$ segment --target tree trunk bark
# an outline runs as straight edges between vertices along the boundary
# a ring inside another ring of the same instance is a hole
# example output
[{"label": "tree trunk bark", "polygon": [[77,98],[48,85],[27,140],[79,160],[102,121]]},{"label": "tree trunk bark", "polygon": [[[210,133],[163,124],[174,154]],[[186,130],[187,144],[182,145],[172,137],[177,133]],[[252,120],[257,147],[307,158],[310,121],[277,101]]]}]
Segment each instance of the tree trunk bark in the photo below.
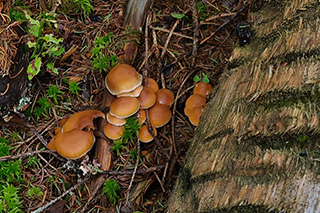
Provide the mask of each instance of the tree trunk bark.
[{"label": "tree trunk bark", "polygon": [[231,58],[228,71],[224,73],[215,89],[211,95],[211,99],[203,113],[200,124],[195,133],[184,167],[181,171],[174,190],[169,200],[168,212],[266,212],[270,210],[289,212],[320,212],[320,163],[320,151],[319,147],[320,137],[320,128],[319,124],[320,114],[320,60],[320,14],[319,1],[305,0],[298,0],[274,1],[270,0],[265,2],[262,9],[249,15],[254,31],[254,38],[249,46],[235,48]]}]

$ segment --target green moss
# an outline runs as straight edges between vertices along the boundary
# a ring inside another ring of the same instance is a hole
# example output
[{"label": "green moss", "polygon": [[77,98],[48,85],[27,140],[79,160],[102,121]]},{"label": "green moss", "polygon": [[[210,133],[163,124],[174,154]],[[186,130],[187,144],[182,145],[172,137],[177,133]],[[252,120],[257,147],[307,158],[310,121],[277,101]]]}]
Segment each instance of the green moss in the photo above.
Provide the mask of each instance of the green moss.
[{"label": "green moss", "polygon": [[183,190],[182,192],[182,196],[183,196],[190,190],[192,185],[191,180],[191,170],[188,168],[184,167],[180,173],[178,178],[179,182],[178,184],[180,185],[182,190]]}]

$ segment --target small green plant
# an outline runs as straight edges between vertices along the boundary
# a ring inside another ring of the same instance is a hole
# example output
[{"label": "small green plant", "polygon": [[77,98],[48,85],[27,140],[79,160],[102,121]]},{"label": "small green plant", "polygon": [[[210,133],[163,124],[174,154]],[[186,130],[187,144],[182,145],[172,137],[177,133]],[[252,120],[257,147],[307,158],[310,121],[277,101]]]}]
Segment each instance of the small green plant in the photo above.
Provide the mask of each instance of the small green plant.
[{"label": "small green plant", "polygon": [[21,207],[22,207],[21,202],[21,198],[18,194],[18,188],[17,188],[10,184],[7,184],[0,192],[0,213],[17,213],[22,212]]},{"label": "small green plant", "polygon": [[209,83],[210,81],[207,75],[203,73],[202,74],[202,78],[198,76],[200,75],[198,75],[194,76],[193,80],[194,82],[198,82],[201,81],[205,83]]},{"label": "small green plant", "polygon": [[87,16],[91,14],[94,8],[93,5],[92,5],[90,0],[73,0],[74,3],[77,9],[77,11],[81,11],[85,17],[86,16]]},{"label": "small green plant", "polygon": [[50,103],[46,97],[42,97],[42,98],[37,101],[37,103],[41,106],[39,107],[43,108],[45,114],[47,115],[51,115],[51,112],[52,108]]},{"label": "small green plant", "polygon": [[[21,212],[21,199],[18,194],[18,188],[16,188],[11,184],[23,182],[21,167],[21,160],[17,161],[7,161],[0,162],[0,213],[9,212],[11,213],[16,212]],[[2,137],[0,139],[0,157],[10,155],[10,150],[13,148],[9,144],[10,142],[6,138]]]},{"label": "small green plant", "polygon": [[40,72],[44,59],[46,59],[46,68],[53,71],[52,72],[58,75],[58,70],[54,66],[54,59],[59,56],[63,53],[65,49],[61,45],[63,38],[58,39],[53,36],[53,34],[49,34],[43,35],[44,26],[47,25],[50,27],[54,26],[57,27],[56,21],[54,16],[44,13],[39,17],[40,21],[32,18],[26,11],[25,16],[29,23],[29,27],[28,32],[31,35],[35,37],[35,41],[30,41],[27,43],[29,48],[33,48],[33,53],[30,59],[31,61],[27,69],[28,76],[29,80],[30,80]]},{"label": "small green plant", "polygon": [[112,146],[112,150],[115,151],[116,151],[118,157],[120,155],[120,151],[126,146],[123,145],[123,141],[120,139],[121,140],[116,140],[114,141],[114,145]]},{"label": "small green plant", "polygon": [[134,160],[137,158],[137,149],[132,149],[134,150],[129,151],[130,156],[131,154],[131,159]]},{"label": "small green plant", "polygon": [[47,91],[46,89],[47,95],[50,99],[51,97],[52,102],[57,105],[58,103],[58,99],[62,99],[62,94],[63,94],[65,93],[61,91],[58,87],[54,85],[50,85],[48,89]]},{"label": "small green plant", "polygon": [[26,194],[28,197],[41,196],[43,195],[43,192],[42,192],[40,187],[36,186],[38,187],[33,187],[29,189],[28,190],[26,193]]},{"label": "small green plant", "polygon": [[202,2],[203,1],[200,1],[196,3],[196,8],[199,15],[199,20],[202,21],[210,17],[212,15],[207,11],[209,11],[209,7]]},{"label": "small green plant", "polygon": [[32,167],[40,169],[38,168],[40,168],[39,164],[39,160],[41,160],[36,157],[38,156],[34,156],[30,157],[26,164],[25,163],[26,167]]},{"label": "small green plant", "polygon": [[105,49],[109,47],[111,45],[114,34],[112,33],[108,33],[107,35],[99,38],[94,42],[94,47],[91,52],[92,52],[91,58],[94,59],[92,63],[94,68],[98,69],[100,73],[103,71],[109,70],[110,69],[117,64],[120,60],[116,55],[112,55],[108,53],[103,53]]},{"label": "small green plant", "polygon": [[115,204],[120,197],[119,192],[120,192],[120,188],[119,185],[116,180],[110,179],[109,179],[104,183],[103,194],[105,194],[106,195],[110,203]]},{"label": "small green plant", "polygon": [[127,143],[130,141],[133,142],[134,138],[138,135],[138,132],[141,127],[142,126],[138,124],[138,119],[135,117],[129,117],[131,118],[127,119],[126,124],[124,126],[124,132],[122,136],[121,137],[124,142]]},{"label": "small green plant", "polygon": [[69,82],[69,93],[72,95],[78,95],[81,90],[80,86],[78,85],[81,84],[74,81],[70,81],[72,82]]}]

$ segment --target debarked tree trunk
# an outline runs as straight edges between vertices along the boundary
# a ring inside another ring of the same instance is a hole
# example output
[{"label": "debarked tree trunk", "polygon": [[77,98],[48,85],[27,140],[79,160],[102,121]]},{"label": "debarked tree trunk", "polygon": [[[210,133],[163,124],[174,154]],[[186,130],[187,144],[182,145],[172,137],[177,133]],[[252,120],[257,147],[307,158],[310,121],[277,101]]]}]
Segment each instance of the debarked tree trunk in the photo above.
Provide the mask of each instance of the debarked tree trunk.
[{"label": "debarked tree trunk", "polygon": [[270,0],[265,2],[261,10],[250,14],[250,18],[254,32],[254,38],[249,46],[235,48],[230,61],[230,67],[222,76],[217,87],[211,95],[211,99],[203,113],[200,124],[195,133],[184,167],[180,173],[177,183],[169,201],[168,212],[265,212],[269,210],[289,212],[320,212],[320,106],[320,10],[319,1],[301,0],[274,1]]}]

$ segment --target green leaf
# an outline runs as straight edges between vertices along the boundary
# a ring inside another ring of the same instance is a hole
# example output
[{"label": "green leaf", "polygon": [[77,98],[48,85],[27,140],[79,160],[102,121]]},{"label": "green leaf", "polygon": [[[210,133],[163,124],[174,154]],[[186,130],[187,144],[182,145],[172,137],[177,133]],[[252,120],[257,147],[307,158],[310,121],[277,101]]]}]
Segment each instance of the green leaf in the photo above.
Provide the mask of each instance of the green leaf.
[{"label": "green leaf", "polygon": [[28,75],[28,79],[30,80],[40,72],[41,64],[42,64],[41,59],[40,57],[36,57],[36,58],[32,60],[32,61],[28,66],[27,71]]},{"label": "green leaf", "polygon": [[177,14],[171,13],[171,16],[178,19],[181,19],[185,17],[185,14]]},{"label": "green leaf", "polygon": [[202,82],[207,83],[211,82],[210,81],[207,75],[203,73],[202,72],[203,79],[202,77]]},{"label": "green leaf", "polygon": [[202,80],[201,79],[197,74],[196,76],[194,76],[193,80],[194,82],[198,82]]},{"label": "green leaf", "polygon": [[110,24],[109,19],[111,17],[112,13],[112,12],[106,16],[103,21],[107,21],[108,24]]},{"label": "green leaf", "polygon": [[56,44],[58,44],[63,41],[63,38],[58,39],[53,36],[53,34],[47,34],[41,38],[47,42],[50,42]]}]

